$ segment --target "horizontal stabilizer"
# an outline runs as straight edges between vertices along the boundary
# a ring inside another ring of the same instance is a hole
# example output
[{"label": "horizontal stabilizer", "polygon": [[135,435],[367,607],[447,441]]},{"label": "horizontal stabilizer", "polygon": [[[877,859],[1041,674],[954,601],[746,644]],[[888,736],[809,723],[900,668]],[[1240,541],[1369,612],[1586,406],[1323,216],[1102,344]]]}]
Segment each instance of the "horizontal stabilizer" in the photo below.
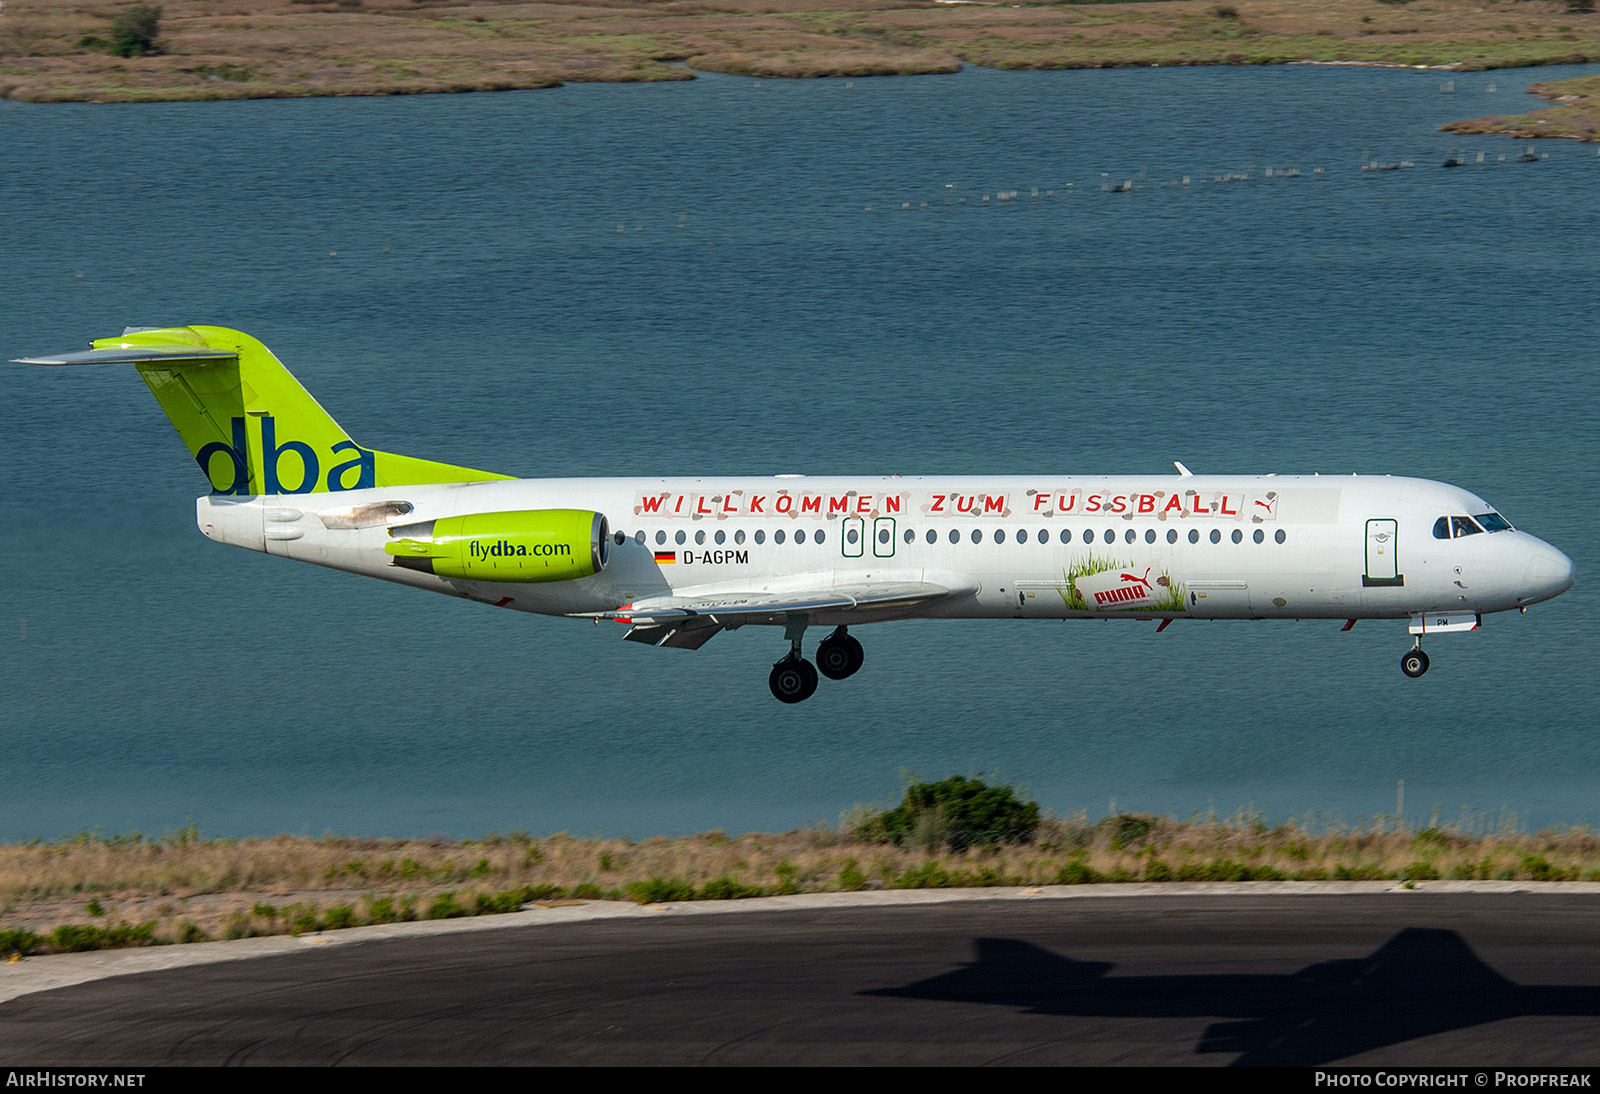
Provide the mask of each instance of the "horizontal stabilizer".
[{"label": "horizontal stabilizer", "polygon": [[192,363],[237,361],[238,352],[188,345],[158,345],[154,346],[132,346],[90,350],[15,359],[15,363],[41,365],[138,364],[183,362]]}]

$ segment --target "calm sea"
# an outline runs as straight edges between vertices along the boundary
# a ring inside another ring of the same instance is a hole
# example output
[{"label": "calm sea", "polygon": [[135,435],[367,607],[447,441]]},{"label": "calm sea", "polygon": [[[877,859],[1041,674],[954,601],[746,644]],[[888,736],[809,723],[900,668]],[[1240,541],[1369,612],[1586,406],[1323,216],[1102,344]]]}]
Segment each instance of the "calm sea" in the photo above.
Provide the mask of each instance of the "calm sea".
[{"label": "calm sea", "polygon": [[[1533,826],[1600,819],[1591,583],[1600,572],[1596,299],[1600,299],[1600,160],[1593,145],[1546,141],[1539,163],[1513,163],[1523,144],[1437,133],[1442,121],[1531,107],[1523,87],[1579,69],[1469,74],[1285,66],[789,82],[732,78],[468,96],[104,106],[0,104],[0,356],[59,350],[132,326],[216,322],[260,336],[364,445],[526,475],[913,472],[1167,473],[1175,458],[1202,472],[1409,473],[1468,486],[1576,560],[1580,585],[1555,602],[1432,642],[1428,677],[1402,677],[1403,624],[1217,623],[903,623],[865,629],[866,670],[793,709],[771,700],[765,679],[782,637],[754,627],[687,652],[621,642],[621,628],[517,615],[210,544],[193,527],[193,499],[205,483],[132,369],[0,371],[0,838],[199,825],[208,834],[664,833],[788,828],[897,798],[906,775],[976,774],[1015,782],[1055,811],[1258,812],[1351,824],[1394,809],[1401,779],[1409,819]],[[1363,173],[1363,157],[1414,169]]]}]

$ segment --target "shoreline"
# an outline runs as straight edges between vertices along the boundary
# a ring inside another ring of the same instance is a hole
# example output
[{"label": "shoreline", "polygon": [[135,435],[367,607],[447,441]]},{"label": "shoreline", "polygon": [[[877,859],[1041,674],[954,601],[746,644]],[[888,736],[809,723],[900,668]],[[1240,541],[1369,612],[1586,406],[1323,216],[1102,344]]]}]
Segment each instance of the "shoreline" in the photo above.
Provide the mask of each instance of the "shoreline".
[{"label": "shoreline", "polygon": [[548,908],[590,903],[746,905],[753,899],[902,894],[1022,889],[1057,886],[1119,890],[1226,884],[1314,886],[1359,883],[1406,889],[1470,883],[1529,887],[1600,884],[1600,837],[1583,828],[1521,833],[1504,826],[1496,833],[1433,824],[1417,829],[1380,817],[1361,827],[1314,832],[1301,822],[1269,827],[1258,814],[1243,813],[1227,820],[1120,814],[1099,820],[1045,818],[1031,839],[954,847],[927,831],[894,842],[864,815],[839,827],[729,836],[721,832],[637,840],[515,834],[457,841],[327,837],[203,838],[193,826],[157,837],[82,835],[58,842],[0,845],[0,961],[7,956],[134,948],[504,915],[535,905]]},{"label": "shoreline", "polygon": [[[164,0],[151,53],[111,57],[111,10],[80,9],[63,0],[10,0],[0,17],[0,97],[16,101],[113,103],[532,90],[583,82],[650,82],[693,79],[696,72],[783,79],[954,73],[967,65],[1011,71],[1133,67],[1301,64],[1467,71],[1600,61],[1600,15],[1567,12],[1564,0],[1520,0],[1513,13],[1492,0],[1327,0],[1312,10],[1294,0],[1160,0],[1123,4],[946,4],[931,0],[669,0],[592,0],[582,5],[537,0],[268,0]],[[1561,128],[1559,120],[1541,115],[1541,129]]]}]

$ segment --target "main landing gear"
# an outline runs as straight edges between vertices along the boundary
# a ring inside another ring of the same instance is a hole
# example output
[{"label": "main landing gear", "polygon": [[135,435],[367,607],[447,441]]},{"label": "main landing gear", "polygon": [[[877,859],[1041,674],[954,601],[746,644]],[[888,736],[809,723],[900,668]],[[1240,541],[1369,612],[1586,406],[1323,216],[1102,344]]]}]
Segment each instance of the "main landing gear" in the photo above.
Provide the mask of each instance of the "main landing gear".
[{"label": "main landing gear", "polygon": [[806,625],[802,622],[790,625],[787,634],[791,642],[791,651],[774,665],[769,676],[769,686],[774,697],[785,703],[798,703],[810,697],[818,687],[818,672],[833,680],[842,680],[856,673],[864,662],[864,652],[860,642],[848,635],[846,626],[838,627],[818,645],[816,667],[801,656],[801,637]]},{"label": "main landing gear", "polygon": [[1420,646],[1420,641],[1413,648],[1407,651],[1401,660],[1401,668],[1405,675],[1412,678],[1420,677],[1426,673],[1429,667],[1429,658]]}]

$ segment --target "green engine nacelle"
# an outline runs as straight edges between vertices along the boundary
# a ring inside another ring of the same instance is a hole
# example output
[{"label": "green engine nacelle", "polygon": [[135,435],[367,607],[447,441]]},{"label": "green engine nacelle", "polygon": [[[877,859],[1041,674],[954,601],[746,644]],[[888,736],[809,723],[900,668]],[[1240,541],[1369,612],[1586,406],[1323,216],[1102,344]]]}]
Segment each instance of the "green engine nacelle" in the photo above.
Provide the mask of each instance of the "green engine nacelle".
[{"label": "green engine nacelle", "polygon": [[500,582],[546,582],[576,579],[600,573],[607,561],[609,529],[606,517],[592,511],[561,509],[470,514],[397,527],[389,532],[395,539],[384,547],[396,565],[448,578]]}]

